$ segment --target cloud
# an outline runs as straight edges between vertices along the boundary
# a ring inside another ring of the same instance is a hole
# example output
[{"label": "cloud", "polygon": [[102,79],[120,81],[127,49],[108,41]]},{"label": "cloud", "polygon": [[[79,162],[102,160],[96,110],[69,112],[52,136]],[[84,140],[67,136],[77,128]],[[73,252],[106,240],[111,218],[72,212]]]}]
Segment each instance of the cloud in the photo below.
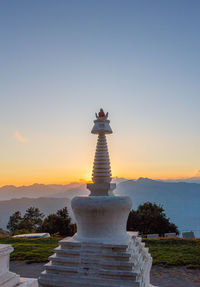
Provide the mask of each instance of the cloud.
[{"label": "cloud", "polygon": [[15,131],[14,136],[14,138],[18,140],[19,142],[23,143],[27,141],[27,139],[20,135],[18,131]]}]

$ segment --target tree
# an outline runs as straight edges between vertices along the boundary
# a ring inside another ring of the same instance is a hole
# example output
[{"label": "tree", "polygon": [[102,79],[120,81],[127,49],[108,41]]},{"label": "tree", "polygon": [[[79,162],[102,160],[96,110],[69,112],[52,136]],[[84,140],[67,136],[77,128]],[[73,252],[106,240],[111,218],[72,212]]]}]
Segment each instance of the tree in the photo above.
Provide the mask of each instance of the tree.
[{"label": "tree", "polygon": [[179,232],[176,225],[175,224],[170,222],[166,215],[165,215],[163,207],[154,203],[147,202],[142,205],[139,205],[138,209],[136,211],[132,210],[129,215],[127,223],[127,230],[133,230],[138,231],[143,234],[153,234],[155,233],[161,235],[159,236],[164,236],[164,233],[172,232],[178,234],[179,234]]},{"label": "tree", "polygon": [[56,214],[51,214],[48,216],[43,220],[44,215],[41,213],[39,209],[34,207],[29,207],[26,211],[23,217],[22,217],[20,212],[18,211],[11,215],[8,223],[7,228],[13,233],[11,234],[16,234],[38,232],[48,232],[52,234],[57,233],[58,233],[62,236],[69,236],[73,235],[76,230],[76,225],[71,223],[71,219],[69,216],[68,211],[66,207],[62,209],[58,210]]},{"label": "tree", "polygon": [[20,211],[17,211],[11,215],[9,219],[9,221],[7,225],[7,227],[12,233],[16,231],[15,230],[19,229],[20,228],[20,224],[22,220],[22,217]]},{"label": "tree", "polygon": [[44,216],[40,211],[39,209],[34,207],[31,207],[27,209],[23,218],[20,226],[22,229],[26,229],[30,231],[31,232],[35,232],[39,229],[43,222],[43,218]]},{"label": "tree", "polygon": [[71,219],[69,216],[67,208],[65,206],[65,208],[58,210],[56,214],[51,214],[45,218],[41,227],[41,231],[45,232],[49,232],[51,234],[58,233],[62,236],[72,236],[74,233],[75,225],[71,223]]},{"label": "tree", "polygon": [[39,209],[34,207],[31,207],[27,209],[24,216],[22,218],[20,211],[18,211],[14,213],[10,217],[7,227],[12,233],[12,234],[21,233],[35,232],[39,229],[42,224],[44,215],[41,213]]}]

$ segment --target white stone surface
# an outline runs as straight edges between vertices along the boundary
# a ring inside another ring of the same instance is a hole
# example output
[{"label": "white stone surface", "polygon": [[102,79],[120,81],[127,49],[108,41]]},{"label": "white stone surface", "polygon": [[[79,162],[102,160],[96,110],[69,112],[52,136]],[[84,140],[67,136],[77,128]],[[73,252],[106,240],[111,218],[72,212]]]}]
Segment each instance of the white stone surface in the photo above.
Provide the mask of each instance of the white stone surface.
[{"label": "white stone surface", "polygon": [[13,237],[20,238],[45,238],[50,237],[50,234],[48,233],[31,233],[29,234],[21,234],[13,236]]},{"label": "white stone surface", "polygon": [[9,271],[9,260],[10,254],[13,250],[12,246],[4,244],[0,244],[0,287],[13,287],[17,286],[24,287],[37,287],[38,285],[37,280],[35,279],[25,278],[21,279],[20,276],[14,273]]},{"label": "white stone surface", "polygon": [[125,243],[129,240],[129,236],[126,230],[126,224],[128,216],[132,206],[132,202],[129,197],[105,196],[92,196],[88,197],[75,197],[72,201],[71,205],[76,219],[78,233],[74,236],[74,240],[81,241],[79,242],[85,241],[89,242],[89,241],[105,243],[110,242],[118,244],[121,243]]},{"label": "white stone surface", "polygon": [[60,246],[54,250],[55,254],[49,258],[50,263],[46,264],[46,270],[41,275],[39,279],[39,284],[42,286],[67,286],[74,287],[72,286],[105,287],[127,287],[131,286],[144,287],[148,287],[152,286],[149,282],[149,273],[152,263],[152,258],[148,252],[148,248],[145,248],[144,243],[141,242],[141,238],[137,238],[137,233],[129,233],[129,241],[125,244],[109,244],[86,242],[74,242],[70,237],[60,241]]},{"label": "white stone surface", "polygon": [[16,287],[38,287],[38,280],[33,278],[26,278],[20,277],[20,282],[18,286]]}]

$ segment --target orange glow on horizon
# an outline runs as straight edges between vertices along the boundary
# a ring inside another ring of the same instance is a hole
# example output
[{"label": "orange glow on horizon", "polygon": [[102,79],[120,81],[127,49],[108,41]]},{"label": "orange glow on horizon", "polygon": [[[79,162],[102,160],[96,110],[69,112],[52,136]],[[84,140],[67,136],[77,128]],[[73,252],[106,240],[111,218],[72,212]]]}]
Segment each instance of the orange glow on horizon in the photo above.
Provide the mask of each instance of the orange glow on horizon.
[{"label": "orange glow on horizon", "polygon": [[[47,184],[45,185],[52,184],[57,184],[64,185],[69,184],[74,182],[87,183],[92,182],[91,178],[91,174],[86,176],[80,177],[73,177],[67,178],[66,176],[52,177],[54,176],[44,177],[24,177],[16,179],[17,178],[5,178],[0,180],[0,187],[7,185],[14,185],[18,187],[21,186],[26,186],[36,184]],[[188,178],[195,177],[194,175],[180,175],[182,176],[172,175],[170,176],[164,175],[143,174],[139,175],[133,174],[133,176],[130,176],[130,172],[129,174],[113,175],[113,178],[124,178],[128,180],[132,179],[136,180],[141,177],[156,180],[183,180]]]}]

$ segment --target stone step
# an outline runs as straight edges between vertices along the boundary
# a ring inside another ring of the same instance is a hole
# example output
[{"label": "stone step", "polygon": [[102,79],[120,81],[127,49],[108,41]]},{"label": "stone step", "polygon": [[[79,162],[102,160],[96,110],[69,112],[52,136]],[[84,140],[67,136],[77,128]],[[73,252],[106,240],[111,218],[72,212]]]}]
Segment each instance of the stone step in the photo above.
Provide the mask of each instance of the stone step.
[{"label": "stone step", "polygon": [[125,245],[120,244],[116,245],[110,244],[104,244],[102,247],[104,251],[109,252],[127,252],[128,250],[128,245],[123,244]]},{"label": "stone step", "polygon": [[[77,274],[81,272],[81,269],[83,273],[84,272],[86,271],[88,273],[90,269],[93,273],[94,271],[92,268],[90,261],[89,264],[86,264],[84,269],[84,265],[83,268],[77,268],[77,266],[66,266],[61,263],[62,264],[55,264],[47,263],[45,266],[47,273],[57,273],[61,274],[62,273],[67,275],[68,276],[72,275],[72,276]],[[118,278],[126,280],[128,279],[131,280],[136,280],[136,276],[138,275],[138,272],[134,271],[120,270],[110,270],[102,268],[95,271],[98,275],[108,278],[115,279],[113,278]]]},{"label": "stone step", "polygon": [[52,264],[56,263],[60,264],[59,263],[64,265],[71,266],[78,266],[80,263],[80,257],[76,256],[77,257],[72,256],[74,257],[66,256],[67,257],[61,256],[56,256],[55,254],[51,256],[48,258],[51,262],[52,260]]},{"label": "stone step", "polygon": [[56,254],[63,256],[63,257],[72,255],[73,256],[80,256],[80,254],[81,250],[79,249],[80,250],[76,249],[78,250],[63,248],[65,249],[61,248],[55,248],[54,251]]},{"label": "stone step", "polygon": [[80,249],[81,245],[81,243],[69,241],[65,239],[67,238],[64,239],[59,241],[60,246],[63,248],[67,247],[65,248],[76,249]]},{"label": "stone step", "polygon": [[[126,270],[132,270],[134,265],[133,262],[129,261],[127,261],[121,260],[123,261],[112,260],[112,258],[107,258],[107,260],[103,259],[99,259],[100,254],[96,253],[97,254],[89,254],[90,255],[90,259],[89,260],[90,264],[94,264],[95,263],[101,266],[105,269],[109,269]],[[71,256],[58,256],[55,254],[49,257],[49,260],[53,262],[51,263],[57,265],[62,265],[67,266],[76,267],[83,263],[88,263],[88,256],[88,252],[85,252],[85,255],[83,252],[80,257],[76,256],[77,257]]]},{"label": "stone step", "polygon": [[100,260],[99,264],[102,268],[106,269],[123,270],[131,271],[132,270],[134,265],[133,262],[129,261],[120,261],[108,260],[110,261],[106,260]]},{"label": "stone step", "polygon": [[76,267],[69,266],[59,265],[48,263],[46,265],[45,263],[45,268],[47,272],[47,273],[51,273],[51,271],[58,273],[62,273],[67,274],[68,277],[70,274],[73,275],[78,273],[78,268]]},{"label": "stone step", "polygon": [[105,278],[117,278],[125,280],[131,280],[135,281],[137,279],[138,273],[139,272],[132,271],[116,270],[111,270],[101,269],[103,270],[98,270],[98,275],[100,275]]},{"label": "stone step", "polygon": [[38,282],[43,284],[43,286],[49,287],[47,286],[56,287],[78,287],[76,286],[85,287],[139,287],[139,282],[135,281],[136,282],[126,280],[126,281],[118,279],[116,280],[106,278],[106,279],[94,276],[86,276],[88,277],[82,276],[70,277],[61,276],[57,274],[48,274],[44,271],[41,275]]},{"label": "stone step", "polygon": [[131,256],[131,254],[126,252],[119,252],[113,251],[115,252],[110,252],[103,250],[101,254],[101,257],[104,258],[110,258],[112,261],[112,259],[116,260],[120,260],[118,261],[122,260],[129,261],[129,260]]}]

